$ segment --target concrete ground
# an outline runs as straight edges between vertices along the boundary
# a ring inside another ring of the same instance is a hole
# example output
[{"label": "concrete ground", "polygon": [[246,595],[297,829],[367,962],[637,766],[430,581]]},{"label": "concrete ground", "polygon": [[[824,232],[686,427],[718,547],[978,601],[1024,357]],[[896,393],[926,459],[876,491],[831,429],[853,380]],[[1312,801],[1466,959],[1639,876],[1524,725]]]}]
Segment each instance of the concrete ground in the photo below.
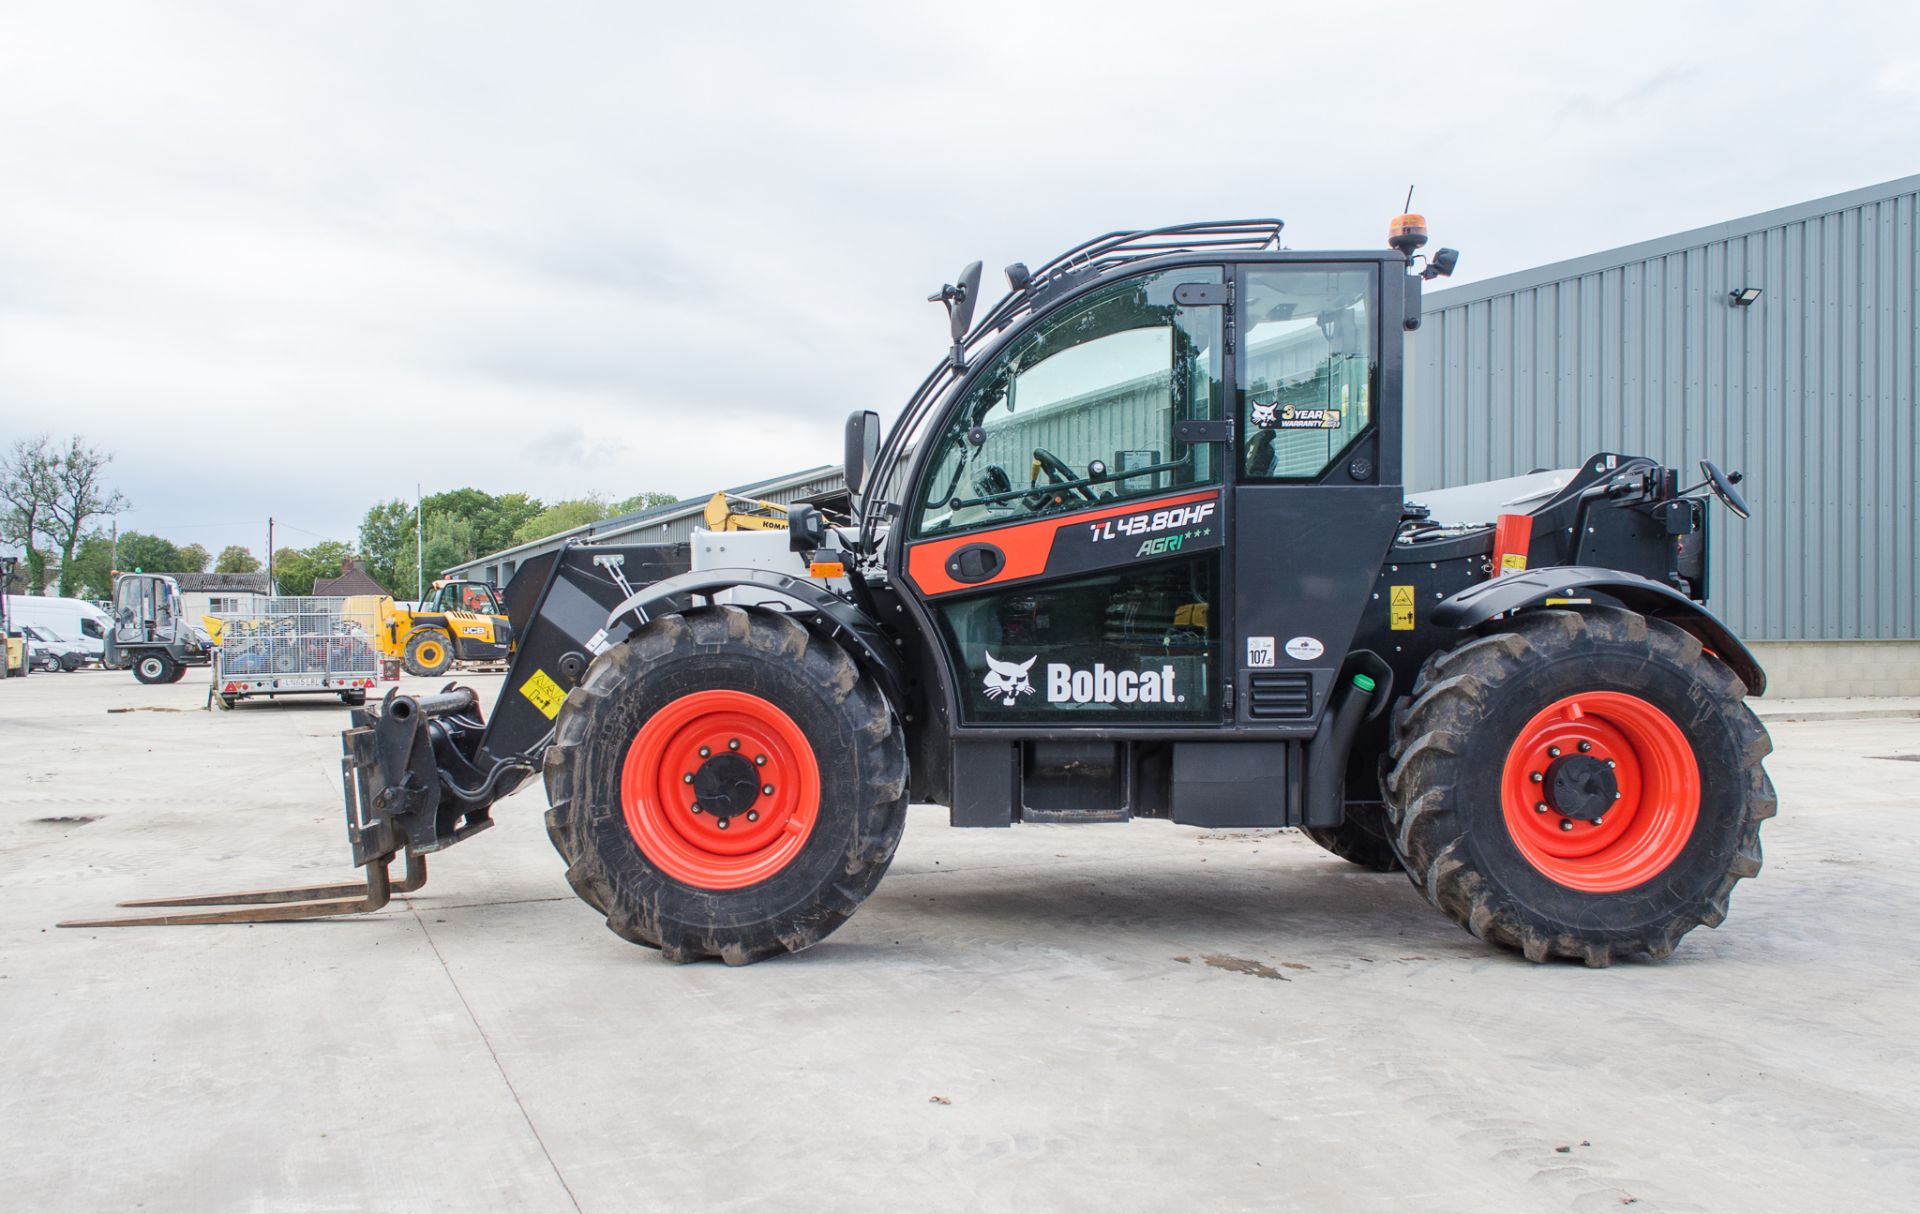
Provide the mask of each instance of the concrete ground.
[{"label": "concrete ground", "polygon": [[[1667,964],[1536,967],[1486,948],[1430,909],[1402,878],[1357,872],[1290,832],[1207,833],[1164,823],[952,832],[937,809],[917,807],[893,871],[852,923],[810,953],[750,967],[673,966],[614,937],[568,890],[543,833],[537,786],[500,805],[498,828],[438,858],[427,889],[372,919],[247,927],[67,931],[55,920],[107,913],[118,898],[348,877],[338,789],[338,704],[307,700],[205,713],[203,682],[146,688],[120,672],[0,682],[0,1081],[0,1203],[21,1210],[1107,1209],[1774,1210],[1911,1208],[1920,1175],[1920,969],[1908,927],[1920,888],[1920,718],[1775,720],[1781,816],[1766,828],[1767,871],[1741,886],[1726,926],[1694,933]],[[470,678],[490,704],[499,677]]]}]

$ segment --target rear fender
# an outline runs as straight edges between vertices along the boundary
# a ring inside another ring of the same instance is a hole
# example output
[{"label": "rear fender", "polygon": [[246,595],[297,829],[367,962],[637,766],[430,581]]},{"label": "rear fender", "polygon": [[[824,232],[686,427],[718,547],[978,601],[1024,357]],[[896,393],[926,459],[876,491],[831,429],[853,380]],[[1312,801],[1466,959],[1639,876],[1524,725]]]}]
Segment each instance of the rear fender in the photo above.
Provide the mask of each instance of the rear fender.
[{"label": "rear fender", "polygon": [[[893,645],[870,618],[851,603],[814,582],[763,568],[701,570],[669,577],[638,590],[612,610],[600,641],[629,638],[655,615],[685,610],[700,600],[711,602],[728,590],[747,587],[787,596],[804,605],[804,611],[792,612],[794,618],[814,632],[846,649],[863,671],[877,681],[898,716],[906,720],[910,713],[903,695],[907,682],[904,664]],[[764,605],[745,609],[773,612]]]},{"label": "rear fender", "polygon": [[1767,676],[1750,650],[1720,619],[1675,589],[1643,577],[1613,569],[1579,566],[1549,566],[1507,574],[1458,592],[1435,607],[1430,618],[1437,627],[1469,630],[1502,614],[1546,606],[1582,607],[1596,602],[1623,607],[1673,624],[1694,636],[1742,680],[1751,696],[1764,694]]}]

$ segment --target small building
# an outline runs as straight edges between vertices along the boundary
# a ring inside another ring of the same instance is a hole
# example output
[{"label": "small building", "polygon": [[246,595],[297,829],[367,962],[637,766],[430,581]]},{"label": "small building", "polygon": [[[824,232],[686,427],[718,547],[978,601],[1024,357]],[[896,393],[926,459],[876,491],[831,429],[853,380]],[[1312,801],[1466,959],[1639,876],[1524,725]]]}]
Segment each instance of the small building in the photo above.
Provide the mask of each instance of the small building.
[{"label": "small building", "polygon": [[180,573],[172,575],[180,587],[184,614],[191,621],[204,614],[239,614],[262,610],[274,593],[274,584],[266,572],[249,573]]},{"label": "small building", "polygon": [[324,577],[316,578],[312,590],[313,596],[340,597],[363,595],[385,596],[390,592],[367,572],[361,561],[354,557],[347,557],[342,560],[340,576],[330,578]]}]

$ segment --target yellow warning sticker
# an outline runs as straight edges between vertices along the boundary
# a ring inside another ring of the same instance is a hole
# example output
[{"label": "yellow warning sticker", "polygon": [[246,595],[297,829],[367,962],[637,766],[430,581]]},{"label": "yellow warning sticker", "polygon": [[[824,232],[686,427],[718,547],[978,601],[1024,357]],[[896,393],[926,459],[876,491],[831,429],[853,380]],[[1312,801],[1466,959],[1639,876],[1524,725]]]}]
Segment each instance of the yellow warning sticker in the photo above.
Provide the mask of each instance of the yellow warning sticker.
[{"label": "yellow warning sticker", "polygon": [[1500,562],[1500,572],[1504,574],[1526,570],[1526,553],[1501,553]]},{"label": "yellow warning sticker", "polygon": [[1396,631],[1414,630],[1415,626],[1415,591],[1413,585],[1395,585],[1390,587],[1390,629]]},{"label": "yellow warning sticker", "polygon": [[543,671],[536,669],[532,676],[519,688],[520,693],[549,719],[553,719],[564,702],[567,692],[554,680]]}]

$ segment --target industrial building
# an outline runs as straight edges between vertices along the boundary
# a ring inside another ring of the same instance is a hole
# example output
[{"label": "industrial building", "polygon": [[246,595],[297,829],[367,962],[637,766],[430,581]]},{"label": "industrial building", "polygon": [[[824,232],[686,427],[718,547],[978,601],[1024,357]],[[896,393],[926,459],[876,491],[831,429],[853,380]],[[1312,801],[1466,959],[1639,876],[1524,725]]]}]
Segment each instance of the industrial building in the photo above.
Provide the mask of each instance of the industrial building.
[{"label": "industrial building", "polygon": [[[1709,604],[1753,644],[1779,695],[1920,694],[1920,537],[1916,536],[1916,476],[1920,471],[1914,388],[1920,367],[1920,245],[1915,242],[1920,175],[1608,251],[1426,294],[1423,327],[1409,337],[1405,451],[1408,492],[1568,466],[1600,451],[1645,454],[1690,471],[1703,457],[1742,473],[1753,517],[1743,522],[1715,508]],[[681,541],[700,520],[704,496],[598,523],[477,559],[447,572],[504,583],[525,558],[575,540]],[[782,503],[845,495],[838,469],[829,465],[733,490]]]}]

